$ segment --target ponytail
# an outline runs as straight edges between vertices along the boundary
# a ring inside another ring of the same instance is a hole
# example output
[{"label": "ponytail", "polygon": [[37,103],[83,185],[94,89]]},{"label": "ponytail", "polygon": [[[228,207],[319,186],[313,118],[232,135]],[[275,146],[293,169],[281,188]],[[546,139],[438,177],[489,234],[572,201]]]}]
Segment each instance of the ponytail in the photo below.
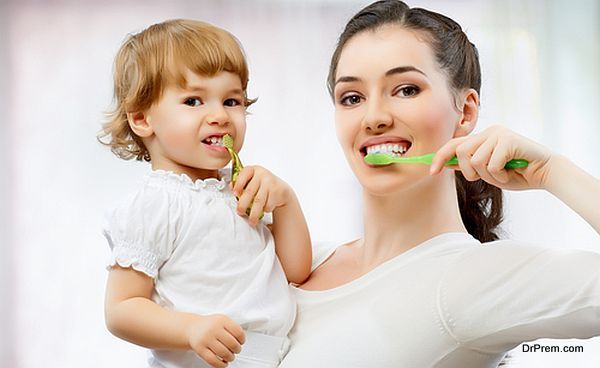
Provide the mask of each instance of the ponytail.
[{"label": "ponytail", "polygon": [[503,203],[502,190],[482,180],[472,181],[467,181],[460,171],[455,171],[455,177],[458,202],[462,220],[468,232],[482,243],[497,240],[499,239],[497,227],[503,221]]}]

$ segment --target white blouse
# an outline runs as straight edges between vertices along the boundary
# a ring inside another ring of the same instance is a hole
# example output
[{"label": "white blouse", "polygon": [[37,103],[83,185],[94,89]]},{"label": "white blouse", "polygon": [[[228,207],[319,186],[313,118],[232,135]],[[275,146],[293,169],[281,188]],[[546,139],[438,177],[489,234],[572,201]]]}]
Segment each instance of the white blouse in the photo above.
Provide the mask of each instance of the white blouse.
[{"label": "white blouse", "polygon": [[[222,178],[192,181],[187,175],[158,170],[148,174],[137,192],[109,213],[105,234],[112,252],[108,268],[117,264],[123,267],[132,267],[154,279],[155,283],[153,299],[156,303],[169,309],[203,315],[219,313],[229,316],[246,330],[276,336],[286,336],[294,320],[295,307],[284,272],[276,256],[273,237],[263,221],[254,227],[236,213],[237,200],[228,186],[229,172],[221,171]],[[155,351],[154,356],[166,366],[170,366],[167,361],[172,360],[171,353]]]},{"label": "white blouse", "polygon": [[[341,286],[322,291],[294,290],[298,305],[297,320],[290,334],[291,348],[279,368],[330,367],[416,367],[473,368],[496,367],[506,352],[523,342],[541,338],[587,338],[600,335],[600,254],[584,251],[540,248],[508,240],[497,241],[483,245],[466,233],[446,233],[433,238],[388,261],[361,277]],[[323,247],[314,251],[313,268],[323,262],[335,249]]]}]

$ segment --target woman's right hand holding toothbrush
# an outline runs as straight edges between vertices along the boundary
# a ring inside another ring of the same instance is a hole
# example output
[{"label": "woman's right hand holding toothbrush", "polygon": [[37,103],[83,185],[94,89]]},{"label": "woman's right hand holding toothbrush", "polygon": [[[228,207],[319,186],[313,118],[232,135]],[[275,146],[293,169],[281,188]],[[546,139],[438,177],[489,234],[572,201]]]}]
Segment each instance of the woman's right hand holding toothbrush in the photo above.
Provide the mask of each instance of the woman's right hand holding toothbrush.
[{"label": "woman's right hand holding toothbrush", "polygon": [[[445,162],[453,156],[458,158],[459,166],[446,166],[452,169],[461,170],[466,179],[470,181],[481,179],[499,188],[512,190],[535,189],[544,189],[553,194],[581,216],[600,233],[600,181],[580,168],[565,157],[552,152],[547,148],[502,126],[493,126],[480,133],[452,139],[440,148],[433,160],[430,172],[435,175],[442,171]],[[516,158],[528,160],[529,164],[526,168],[514,169],[505,169],[505,164],[510,160]]]},{"label": "woman's right hand holding toothbrush", "polygon": [[241,348],[245,341],[245,335],[243,329],[235,322],[225,315],[219,314],[210,315],[197,316],[189,326],[187,332],[188,339],[190,347],[193,351],[210,365],[215,368],[222,368],[227,367],[228,363],[234,360],[236,354],[240,352]]}]

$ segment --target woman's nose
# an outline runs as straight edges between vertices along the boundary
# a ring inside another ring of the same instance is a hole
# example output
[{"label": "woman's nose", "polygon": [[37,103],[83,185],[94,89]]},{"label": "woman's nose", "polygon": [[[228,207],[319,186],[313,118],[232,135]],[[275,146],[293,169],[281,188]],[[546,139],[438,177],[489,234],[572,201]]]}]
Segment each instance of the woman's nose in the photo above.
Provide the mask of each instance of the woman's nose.
[{"label": "woman's nose", "polygon": [[364,129],[370,132],[375,133],[379,132],[384,131],[393,125],[393,117],[384,102],[380,100],[371,100],[368,109],[367,113],[364,118],[363,123]]},{"label": "woman's nose", "polygon": [[372,121],[368,122],[365,124],[366,130],[370,131],[375,132],[383,131],[390,126],[391,126],[391,122],[387,121],[380,120],[378,121]]}]

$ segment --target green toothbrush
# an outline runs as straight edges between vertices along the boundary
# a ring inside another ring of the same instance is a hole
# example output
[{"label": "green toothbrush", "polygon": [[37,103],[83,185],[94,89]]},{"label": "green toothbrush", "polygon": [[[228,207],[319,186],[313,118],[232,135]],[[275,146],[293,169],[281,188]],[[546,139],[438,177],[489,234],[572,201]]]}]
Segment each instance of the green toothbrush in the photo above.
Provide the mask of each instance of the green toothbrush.
[{"label": "green toothbrush", "polygon": [[[416,163],[430,165],[435,154],[434,153],[418,156],[400,157],[379,153],[372,154],[367,154],[364,158],[365,162],[372,165],[385,165],[393,163]],[[512,159],[505,164],[505,168],[511,169],[528,167],[528,161],[524,159]],[[453,157],[444,164],[447,165],[457,165],[458,161],[457,157]]]},{"label": "green toothbrush", "polygon": [[[240,173],[244,167],[237,153],[233,150],[234,144],[233,138],[228,134],[223,135],[223,145],[228,151],[231,157],[232,165],[232,176],[231,178],[232,186],[234,185]],[[249,208],[246,209],[246,215],[250,215],[252,203],[251,203]],[[264,215],[263,211],[258,219],[262,219]],[[236,197],[238,200],[240,199]]]},{"label": "green toothbrush", "polygon": [[242,171],[243,167],[242,163],[238,155],[233,149],[234,145],[233,138],[228,134],[223,135],[223,145],[228,151],[231,157],[232,165],[232,183],[234,186],[240,172]]}]

